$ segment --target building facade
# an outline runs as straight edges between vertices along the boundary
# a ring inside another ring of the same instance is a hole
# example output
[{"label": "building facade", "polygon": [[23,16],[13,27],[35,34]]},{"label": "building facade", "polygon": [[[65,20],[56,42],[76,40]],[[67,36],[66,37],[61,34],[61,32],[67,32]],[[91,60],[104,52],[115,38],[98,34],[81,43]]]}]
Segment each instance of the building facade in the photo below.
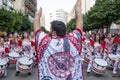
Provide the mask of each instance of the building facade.
[{"label": "building facade", "polygon": [[35,13],[37,9],[37,0],[14,0],[13,4],[15,4],[13,6],[16,11],[19,11],[28,16],[28,17],[31,22],[33,22],[35,15]]},{"label": "building facade", "polygon": [[[82,11],[82,15],[83,14],[87,13],[90,9],[95,3],[96,0],[80,0],[80,4],[82,4],[80,6]],[[73,18],[75,18],[75,14],[74,7],[73,8],[68,14],[68,21],[66,22],[68,22]]]},{"label": "building facade", "polygon": [[13,7],[13,1],[15,0],[0,0],[0,6],[1,8],[5,8],[7,10],[11,10]]},{"label": "building facade", "polygon": [[45,13],[45,27],[49,32],[50,28],[50,22],[52,22],[54,20],[63,21],[66,25],[67,21],[67,12],[63,11],[65,10],[60,9],[54,10],[56,9],[49,10],[51,9],[46,9],[44,15]]},{"label": "building facade", "polygon": [[14,11],[21,12],[25,15],[28,16],[29,20],[32,22],[33,22],[35,15],[35,13],[37,9],[37,0],[0,0],[0,7],[4,7],[6,10],[10,10],[13,9]]},{"label": "building facade", "polygon": [[83,14],[87,13],[90,9],[95,3],[96,0],[81,0],[81,6],[82,12]]}]

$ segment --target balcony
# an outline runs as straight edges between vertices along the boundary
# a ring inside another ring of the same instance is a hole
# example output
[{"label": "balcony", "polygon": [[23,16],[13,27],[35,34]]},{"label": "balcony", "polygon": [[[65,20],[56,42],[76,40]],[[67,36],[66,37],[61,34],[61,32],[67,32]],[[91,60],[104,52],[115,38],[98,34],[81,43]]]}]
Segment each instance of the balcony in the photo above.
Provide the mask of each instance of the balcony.
[{"label": "balcony", "polygon": [[34,18],[35,16],[35,14],[29,10],[26,12],[26,15],[29,15]]},{"label": "balcony", "polygon": [[36,11],[36,7],[32,4],[30,0],[25,0],[25,5],[29,5],[34,11]]},{"label": "balcony", "polygon": [[35,0],[30,0],[32,4],[33,3],[35,7],[37,5],[37,1]]},{"label": "balcony", "polygon": [[34,11],[28,3],[26,3],[25,6],[27,9],[33,11],[31,12],[35,12],[35,9]]}]

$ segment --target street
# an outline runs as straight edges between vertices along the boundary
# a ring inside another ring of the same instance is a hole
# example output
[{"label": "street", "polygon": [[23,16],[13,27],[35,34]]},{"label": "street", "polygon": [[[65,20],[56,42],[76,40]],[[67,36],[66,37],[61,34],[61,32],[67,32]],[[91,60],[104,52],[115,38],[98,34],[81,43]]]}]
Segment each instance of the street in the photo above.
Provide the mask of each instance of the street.
[{"label": "street", "polygon": [[[18,74],[20,75],[16,77],[15,74],[15,67],[11,66],[13,67],[9,67],[8,69],[8,73],[7,77],[0,77],[0,80],[38,80],[37,77],[38,79],[37,68],[33,68],[32,73],[32,75],[30,76],[26,74]],[[89,77],[87,75],[86,77],[86,73],[85,69],[86,71],[86,66],[84,66],[84,70],[85,80],[120,80],[120,70],[119,72],[117,76],[118,77],[113,78],[112,75],[112,69],[107,69],[106,73],[105,74],[100,76],[101,75],[96,75],[96,74],[92,72]]]},{"label": "street", "polygon": [[0,77],[0,80],[38,80],[37,77],[38,79],[37,68],[33,68],[32,73],[30,76],[27,74],[21,74],[21,73],[17,76],[15,76],[15,73],[16,71],[14,66],[11,66],[8,68],[8,72],[7,77]]}]

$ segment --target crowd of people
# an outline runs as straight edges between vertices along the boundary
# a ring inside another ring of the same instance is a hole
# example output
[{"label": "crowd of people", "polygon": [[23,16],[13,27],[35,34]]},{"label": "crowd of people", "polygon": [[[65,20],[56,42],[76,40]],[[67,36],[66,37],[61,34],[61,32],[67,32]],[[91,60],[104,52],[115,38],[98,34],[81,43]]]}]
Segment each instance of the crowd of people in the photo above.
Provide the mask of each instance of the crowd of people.
[{"label": "crowd of people", "polygon": [[[109,34],[111,33],[102,35],[98,34],[100,33],[94,34],[93,34],[85,33],[82,38],[82,52],[81,54],[83,59],[85,59],[88,65],[87,69],[87,73],[89,77],[90,73],[92,70],[93,63],[94,59],[98,58],[99,59],[103,59],[109,63],[109,66],[107,67],[112,67],[113,69],[113,75],[111,76],[115,77],[117,73],[118,66],[120,62],[120,35],[116,34]],[[14,52],[18,53],[20,56],[19,58],[23,56],[25,56],[29,58],[30,59],[32,58],[34,60],[36,59],[35,44],[35,36],[34,32],[32,32],[29,34],[26,32],[21,33],[23,34],[19,34],[15,32],[16,33],[11,34],[1,37],[0,38],[0,59],[3,59],[7,61],[7,66],[9,66],[10,65],[8,57],[9,57],[9,53]],[[107,59],[110,58],[110,54],[112,58],[112,54],[113,55],[117,56],[115,58],[116,58],[115,60],[113,59],[111,63],[108,62],[111,61]],[[19,74],[17,67],[16,69],[16,75],[18,75],[18,72]],[[7,76],[7,70],[5,70],[5,75],[3,76]],[[86,56],[89,55],[88,60],[86,60]],[[16,65],[18,65],[17,63]]]},{"label": "crowd of people", "polygon": [[[19,66],[18,65],[19,59],[25,57],[34,61],[36,59],[35,46],[35,37],[34,32],[32,32],[29,34],[26,32],[21,33],[23,34],[18,34],[16,31],[15,33],[3,36],[0,37],[0,60],[1,60],[5,60],[3,61],[4,63],[3,65],[2,61],[1,62],[0,64],[1,68],[1,72],[2,70],[1,74],[4,74],[2,75],[7,76],[7,67],[12,64],[15,64],[16,66],[16,75],[15,73],[16,77],[20,72],[18,69]],[[31,70],[30,72],[27,73],[31,74]]]},{"label": "crowd of people", "polygon": [[[108,64],[107,66],[113,68],[113,71],[112,76],[115,77],[117,73],[118,68],[120,68],[119,66],[120,62],[120,35],[116,34],[118,33],[114,34],[102,34],[101,36],[101,33],[93,34],[86,33],[83,35],[82,42],[82,57],[86,60],[87,60],[86,62],[88,63],[87,72],[87,73],[89,76],[92,69],[93,65],[95,59],[101,59],[105,60]],[[87,56],[88,54],[88,58]],[[98,72],[100,72],[99,70]]]},{"label": "crowd of people", "polygon": [[[92,34],[87,33],[83,34],[83,22],[81,10],[80,5],[80,0],[78,0],[75,6],[76,25],[75,29],[71,32],[66,34],[66,26],[62,21],[58,21],[56,20],[51,22],[50,30],[50,34],[48,34],[44,32],[40,29],[40,18],[42,14],[42,8],[36,13],[33,26],[34,30],[34,32],[30,32],[29,36],[27,32],[23,32],[23,34],[14,33],[12,34],[7,35],[9,36],[0,37],[0,70],[0,74],[4,73],[2,74],[7,77],[7,66],[11,66],[9,65],[14,64],[16,65],[16,72],[15,74],[17,77],[20,72],[31,74],[32,67],[31,65],[35,62],[33,61],[37,62],[38,68],[38,80],[84,80],[83,69],[83,61],[85,61],[88,65],[86,71],[87,69],[87,74],[89,75],[93,68],[93,71],[99,74],[104,74],[104,72],[107,66],[113,68],[113,77],[115,77],[117,73],[118,67],[120,68],[120,35],[115,34],[111,35],[110,33],[106,35],[102,35],[98,33]],[[104,65],[104,61],[106,65]],[[94,63],[96,62],[97,64]]]}]

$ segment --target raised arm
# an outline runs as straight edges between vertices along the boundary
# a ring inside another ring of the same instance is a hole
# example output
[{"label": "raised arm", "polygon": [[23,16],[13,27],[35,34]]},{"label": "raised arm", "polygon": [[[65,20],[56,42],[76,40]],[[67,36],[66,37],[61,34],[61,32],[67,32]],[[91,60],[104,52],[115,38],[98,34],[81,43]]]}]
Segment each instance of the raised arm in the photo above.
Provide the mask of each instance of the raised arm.
[{"label": "raised arm", "polygon": [[80,0],[78,0],[75,6],[75,10],[76,22],[76,28],[81,29],[79,30],[83,31],[83,20],[81,10],[80,5],[81,7],[80,2]]},{"label": "raised arm", "polygon": [[38,12],[36,12],[34,21],[33,25],[34,31],[35,32],[40,29],[40,18],[42,14],[42,8],[40,8]]}]

